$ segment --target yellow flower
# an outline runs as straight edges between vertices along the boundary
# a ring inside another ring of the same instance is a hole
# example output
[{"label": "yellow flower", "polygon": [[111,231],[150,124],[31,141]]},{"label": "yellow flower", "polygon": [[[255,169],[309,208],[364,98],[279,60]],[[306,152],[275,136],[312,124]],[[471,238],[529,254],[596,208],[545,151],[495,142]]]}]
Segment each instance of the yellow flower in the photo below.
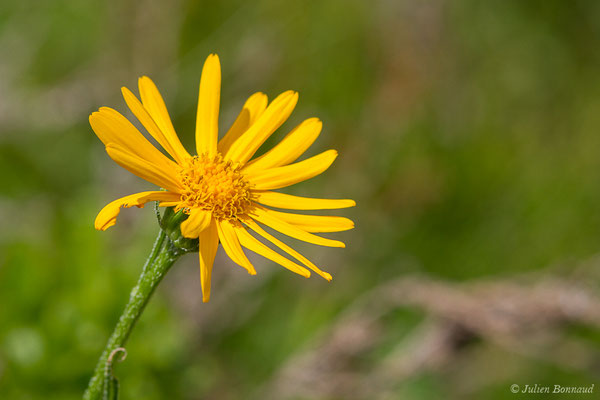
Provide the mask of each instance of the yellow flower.
[{"label": "yellow flower", "polygon": [[[107,153],[116,163],[136,175],[167,190],[141,192],[115,200],[102,209],[95,220],[95,229],[105,230],[115,224],[121,207],[143,207],[146,202],[159,201],[160,206],[169,206],[190,215],[181,225],[181,232],[186,238],[199,238],[200,275],[204,301],[209,301],[211,272],[219,241],[229,257],[253,275],[257,273],[244,253],[243,247],[261,255],[304,277],[311,276],[308,268],[330,281],[332,275],[323,271],[303,256],[264,230],[259,223],[298,240],[325,246],[345,247],[344,243],[314,235],[315,232],[336,232],[354,228],[352,220],[341,217],[298,214],[276,211],[267,207],[302,210],[335,209],[355,206],[355,201],[346,199],[320,199],[300,197],[273,191],[311,178],[325,171],[338,155],[333,149],[299,162],[295,162],[318,137],[323,124],[316,118],[307,119],[297,126],[274,147],[263,155],[251,160],[256,151],[290,115],[298,100],[298,94],[293,91],[285,91],[267,106],[267,96],[259,91],[248,98],[236,120],[222,139],[218,142],[218,123],[221,77],[220,63],[217,55],[211,54],[204,63],[200,84],[196,126],[196,156],[191,156],[179,141],[159,91],[148,77],[139,78],[140,100],[124,86],[122,92],[128,107],[150,134],[173,159],[166,156],[149,142],[127,119],[114,109],[103,107],[89,116],[90,123],[95,133],[105,145]],[[253,231],[299,262],[302,266],[276,252],[251,235],[248,230]]]}]

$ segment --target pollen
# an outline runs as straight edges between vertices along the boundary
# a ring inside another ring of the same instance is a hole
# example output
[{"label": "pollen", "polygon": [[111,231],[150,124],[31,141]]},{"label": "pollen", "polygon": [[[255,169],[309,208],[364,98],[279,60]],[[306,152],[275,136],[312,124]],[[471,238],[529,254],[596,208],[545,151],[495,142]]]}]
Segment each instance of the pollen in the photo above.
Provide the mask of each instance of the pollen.
[{"label": "pollen", "polygon": [[189,158],[182,166],[179,175],[183,188],[181,195],[179,208],[182,208],[185,213],[189,213],[193,208],[198,208],[212,212],[213,217],[219,220],[234,220],[240,215],[247,214],[252,204],[250,186],[241,171],[241,166],[231,161],[225,161],[221,155],[211,156],[204,154]]}]

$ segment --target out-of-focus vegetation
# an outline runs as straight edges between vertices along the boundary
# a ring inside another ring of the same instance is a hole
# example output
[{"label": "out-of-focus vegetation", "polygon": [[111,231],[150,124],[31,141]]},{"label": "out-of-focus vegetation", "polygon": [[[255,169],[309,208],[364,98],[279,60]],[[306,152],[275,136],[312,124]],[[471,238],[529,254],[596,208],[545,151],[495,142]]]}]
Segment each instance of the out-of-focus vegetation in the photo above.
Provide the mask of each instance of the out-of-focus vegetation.
[{"label": "out-of-focus vegetation", "polygon": [[[301,353],[362,294],[392,279],[416,273],[453,281],[506,277],[559,264],[591,258],[600,247],[600,1],[394,1],[324,0],[303,2],[257,1],[154,1],[90,2],[58,0],[49,2],[4,1],[0,10],[0,399],[78,399],[134,283],[158,228],[151,208],[122,211],[118,225],[103,233],[92,229],[96,211],[117,197],[150,187],[112,162],[88,125],[87,115],[104,104],[126,112],[119,88],[124,85],[135,89],[138,76],[150,75],[161,90],[183,143],[192,149],[197,90],[202,64],[209,52],[219,53],[223,69],[221,132],[231,123],[247,95],[262,90],[272,98],[285,89],[299,90],[300,102],[291,118],[270,143],[304,119],[316,116],[324,121],[324,130],[311,152],[336,148],[341,155],[329,172],[290,191],[302,195],[355,198],[359,206],[341,213],[356,220],[356,230],[336,235],[349,244],[345,250],[293,244],[335,276],[331,284],[314,277],[307,281],[261,258],[254,259],[259,275],[251,277],[220,253],[215,264],[212,302],[202,305],[196,256],[188,255],[173,268],[151,302],[129,342],[127,360],[116,367],[124,399],[258,399],[285,361]],[[510,383],[589,385],[598,379],[598,370],[582,370],[530,358],[489,345],[472,357],[506,365],[499,376],[489,369],[469,367],[469,353],[454,367],[428,372],[397,382],[391,393],[413,399],[511,399]],[[388,346],[403,339],[426,317],[419,311],[404,310],[391,316]],[[385,345],[352,362],[366,372],[388,353]],[[597,350],[599,333],[574,329],[568,335],[584,335]]]}]

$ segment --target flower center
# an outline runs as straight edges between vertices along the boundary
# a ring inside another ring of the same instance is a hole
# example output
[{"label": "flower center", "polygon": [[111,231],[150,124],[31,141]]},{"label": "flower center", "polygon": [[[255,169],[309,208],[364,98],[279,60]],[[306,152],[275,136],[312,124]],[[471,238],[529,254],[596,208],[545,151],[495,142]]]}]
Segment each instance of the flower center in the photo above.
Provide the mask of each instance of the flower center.
[{"label": "flower center", "polygon": [[189,214],[192,207],[210,211],[215,218],[228,220],[235,219],[238,215],[246,213],[252,204],[249,185],[240,171],[242,167],[231,161],[225,161],[221,155],[211,156],[204,154],[192,157],[187,160],[180,171],[180,178],[184,189],[181,195],[181,206],[184,212]]}]

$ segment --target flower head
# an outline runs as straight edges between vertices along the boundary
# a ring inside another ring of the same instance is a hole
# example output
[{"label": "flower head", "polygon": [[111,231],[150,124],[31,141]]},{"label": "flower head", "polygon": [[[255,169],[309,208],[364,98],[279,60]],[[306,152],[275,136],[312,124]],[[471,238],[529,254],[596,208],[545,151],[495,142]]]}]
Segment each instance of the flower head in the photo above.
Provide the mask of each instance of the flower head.
[{"label": "flower head", "polygon": [[[275,146],[260,157],[252,158],[261,145],[286,121],[296,104],[298,97],[297,92],[285,91],[269,104],[264,93],[256,93],[248,98],[236,120],[222,139],[218,141],[218,123],[221,77],[219,58],[213,54],[208,57],[204,65],[200,84],[196,126],[196,156],[190,155],[178,139],[161,95],[152,81],[147,76],[139,79],[140,100],[126,88],[121,89],[128,107],[149,133],[172,158],[165,155],[155,147],[123,116],[111,108],[103,107],[90,115],[90,123],[95,133],[105,145],[108,155],[121,166],[136,175],[164,189],[133,194],[111,202],[100,211],[95,222],[96,229],[105,230],[115,224],[121,207],[143,207],[146,202],[158,201],[160,206],[171,207],[188,215],[180,227],[183,237],[199,240],[200,275],[204,301],[209,301],[212,266],[219,242],[231,259],[254,275],[256,271],[242,249],[248,249],[308,278],[311,270],[331,281],[331,275],[323,271],[303,256],[264,230],[261,224],[299,240],[324,246],[345,247],[342,242],[321,237],[313,233],[342,231],[354,228],[352,220],[341,217],[300,214],[277,211],[270,208],[308,210],[345,208],[356,205],[353,200],[321,199],[300,197],[273,191],[311,178],[325,171],[335,160],[337,151],[329,150],[300,162],[295,162],[319,136],[322,125],[316,117],[306,120],[293,129]],[[299,262],[293,262],[254,237],[250,230]]]}]

